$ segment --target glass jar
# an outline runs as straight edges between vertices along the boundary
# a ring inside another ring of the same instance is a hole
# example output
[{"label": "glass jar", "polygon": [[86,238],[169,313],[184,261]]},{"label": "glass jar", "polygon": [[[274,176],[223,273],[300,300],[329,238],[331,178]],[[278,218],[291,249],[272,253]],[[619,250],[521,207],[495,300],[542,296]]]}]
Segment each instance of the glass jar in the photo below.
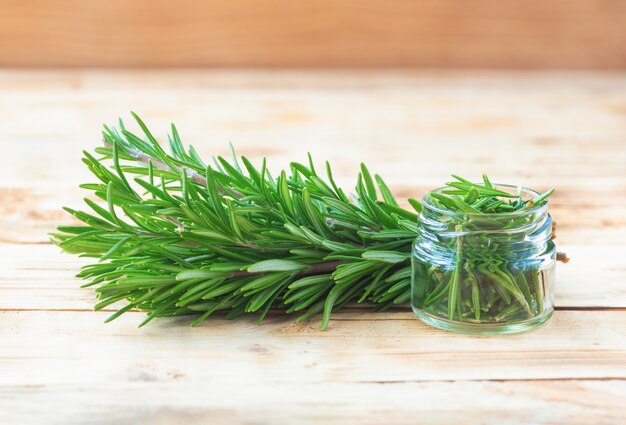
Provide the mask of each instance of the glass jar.
[{"label": "glass jar", "polygon": [[[556,249],[552,240],[552,221],[547,209],[547,203],[520,211],[493,214],[479,213],[461,213],[442,209],[429,202],[429,196],[423,198],[423,208],[418,221],[418,236],[413,244],[412,261],[411,303],[415,313],[424,323],[446,330],[476,334],[501,334],[519,332],[533,328],[547,321],[553,313],[552,295],[555,276]],[[520,196],[525,200],[537,197],[537,193],[529,189],[497,184],[496,188]],[[445,187],[434,191],[440,193]]]}]

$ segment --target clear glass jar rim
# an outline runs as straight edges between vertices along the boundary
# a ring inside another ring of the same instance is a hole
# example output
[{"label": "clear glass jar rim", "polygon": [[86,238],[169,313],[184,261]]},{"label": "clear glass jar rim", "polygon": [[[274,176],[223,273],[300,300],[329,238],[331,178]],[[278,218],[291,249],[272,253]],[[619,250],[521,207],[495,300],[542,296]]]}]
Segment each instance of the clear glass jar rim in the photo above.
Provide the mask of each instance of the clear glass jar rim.
[{"label": "clear glass jar rim", "polygon": [[[423,196],[422,201],[423,205],[430,210],[438,213],[453,217],[462,217],[483,216],[487,215],[490,217],[513,217],[531,214],[547,209],[549,201],[546,199],[544,204],[534,206],[530,209],[517,211],[497,213],[471,213],[452,211],[440,208],[430,202],[430,198],[427,194]],[[530,195],[534,198],[540,195],[539,193],[531,189],[521,186],[494,183],[494,188],[505,188],[514,189]],[[448,186],[443,186],[428,193],[440,193],[444,190],[455,189]]]}]

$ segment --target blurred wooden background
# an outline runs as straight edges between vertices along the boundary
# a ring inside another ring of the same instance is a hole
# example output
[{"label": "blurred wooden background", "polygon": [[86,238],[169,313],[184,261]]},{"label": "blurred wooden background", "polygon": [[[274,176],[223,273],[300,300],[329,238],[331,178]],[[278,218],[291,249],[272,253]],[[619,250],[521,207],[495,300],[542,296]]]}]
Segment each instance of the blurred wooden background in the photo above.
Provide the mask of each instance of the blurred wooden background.
[{"label": "blurred wooden background", "polygon": [[271,0],[257,1],[235,0],[224,1],[212,0],[92,0],[26,0],[20,1],[0,0],[0,66],[25,67],[128,67],[178,66],[183,67],[219,66],[224,67],[448,67],[518,69],[626,69],[626,0],[480,0],[466,1],[444,0],[393,0],[383,1],[345,0]]}]

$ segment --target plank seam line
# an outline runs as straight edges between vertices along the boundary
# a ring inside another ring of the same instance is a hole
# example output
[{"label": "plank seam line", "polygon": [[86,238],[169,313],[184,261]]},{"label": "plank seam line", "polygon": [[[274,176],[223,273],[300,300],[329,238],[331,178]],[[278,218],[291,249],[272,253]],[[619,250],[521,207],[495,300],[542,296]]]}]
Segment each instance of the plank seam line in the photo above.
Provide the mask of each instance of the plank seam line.
[{"label": "plank seam line", "polygon": [[606,376],[602,377],[566,377],[544,378],[496,378],[474,379],[443,379],[439,380],[435,379],[413,380],[401,380],[395,381],[391,380],[369,381],[354,381],[354,383],[361,384],[379,384],[383,385],[413,383],[434,383],[438,382],[445,383],[474,382],[492,382],[496,383],[519,382],[567,382],[596,381],[604,382],[611,381],[621,381],[626,382],[626,377],[622,376]]},{"label": "plank seam line", "polygon": [[[626,377],[567,377],[545,378],[517,378],[469,379],[459,379],[423,380],[377,381],[353,381],[349,384],[374,384],[381,385],[433,383],[457,383],[488,382],[498,383],[551,382],[609,382],[613,381],[626,382]],[[9,389],[18,387],[23,388],[40,388],[60,386],[65,386],[58,384],[0,384],[0,389]]]},{"label": "plank seam line", "polygon": [[0,238],[0,244],[5,245],[51,245],[53,244],[49,241],[23,241]]}]

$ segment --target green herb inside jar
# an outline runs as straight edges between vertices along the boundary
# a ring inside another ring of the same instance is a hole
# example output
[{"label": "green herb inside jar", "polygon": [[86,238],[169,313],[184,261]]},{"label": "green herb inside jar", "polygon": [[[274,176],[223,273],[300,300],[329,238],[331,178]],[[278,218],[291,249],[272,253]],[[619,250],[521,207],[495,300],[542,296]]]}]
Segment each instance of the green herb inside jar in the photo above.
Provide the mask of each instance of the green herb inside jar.
[{"label": "green herb inside jar", "polygon": [[418,225],[418,236],[413,247],[412,306],[419,318],[432,325],[450,330],[472,333],[507,333],[521,331],[545,322],[553,312],[551,292],[554,279],[556,250],[552,240],[552,222],[547,210],[547,199],[554,190],[540,194],[528,189],[507,185],[493,185],[485,175],[481,184],[453,176],[457,180],[425,195]]}]

